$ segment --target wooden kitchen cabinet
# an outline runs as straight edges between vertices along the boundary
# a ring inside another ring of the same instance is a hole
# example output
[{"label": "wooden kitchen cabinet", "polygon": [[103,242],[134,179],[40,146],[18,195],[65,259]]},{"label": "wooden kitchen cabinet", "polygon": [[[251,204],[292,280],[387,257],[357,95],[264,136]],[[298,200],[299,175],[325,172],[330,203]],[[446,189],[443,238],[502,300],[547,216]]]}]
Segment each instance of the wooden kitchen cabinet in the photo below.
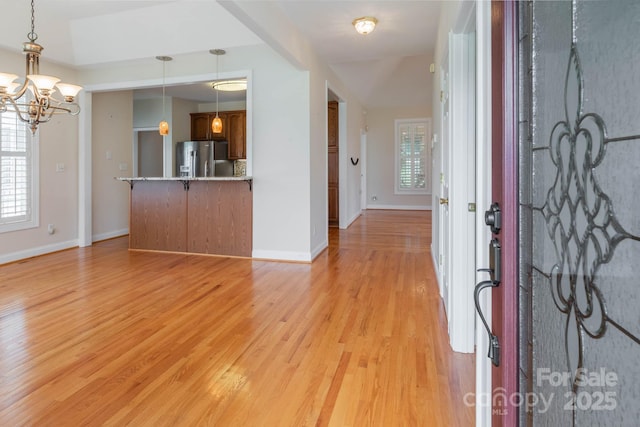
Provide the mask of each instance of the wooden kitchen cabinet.
[{"label": "wooden kitchen cabinet", "polygon": [[132,249],[141,249],[180,252],[187,252],[187,194],[181,181],[149,181],[135,184],[131,189],[129,242]]},{"label": "wooden kitchen cabinet", "polygon": [[225,122],[226,122],[226,112],[219,112],[218,115],[221,119],[223,123],[223,128],[221,133],[213,133],[211,128],[213,120],[216,116],[216,112],[210,113],[191,113],[191,140],[196,141],[225,140],[227,139]]},{"label": "wooden kitchen cabinet", "polygon": [[211,124],[216,115],[216,112],[191,113],[191,140],[195,141],[206,140],[224,140],[228,141],[228,160],[246,159],[246,110],[239,110],[237,111],[229,111],[219,112],[218,115],[221,119],[223,124],[223,128],[221,133],[215,134],[211,131]]},{"label": "wooden kitchen cabinet", "polygon": [[228,144],[228,158],[231,160],[246,159],[246,111],[235,111],[233,112],[227,112],[227,118],[226,122],[227,126]]},{"label": "wooden kitchen cabinet", "polygon": [[131,188],[130,199],[130,222],[129,245],[130,249],[251,257],[252,253],[252,197],[251,184],[243,180],[190,180],[186,186],[183,181],[175,179],[136,180]]},{"label": "wooden kitchen cabinet", "polygon": [[210,113],[191,113],[191,141],[229,141],[229,160],[247,159],[247,112],[244,110],[236,111],[222,111],[218,112],[218,116],[222,121],[222,133],[213,133],[211,130],[211,123],[216,116],[216,112]]}]

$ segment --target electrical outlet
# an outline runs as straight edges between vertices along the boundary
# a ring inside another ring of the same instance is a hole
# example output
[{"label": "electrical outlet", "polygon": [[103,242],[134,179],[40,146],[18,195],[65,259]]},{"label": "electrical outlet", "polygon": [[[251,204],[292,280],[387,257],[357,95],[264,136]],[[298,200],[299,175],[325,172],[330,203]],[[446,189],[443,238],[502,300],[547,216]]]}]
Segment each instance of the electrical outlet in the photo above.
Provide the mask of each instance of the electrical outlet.
[{"label": "electrical outlet", "polygon": [[122,171],[126,171],[128,168],[128,164],[123,162],[119,164],[119,170]]},{"label": "electrical outlet", "polygon": [[55,228],[54,224],[48,224],[47,230],[48,232],[48,234],[53,235],[55,232]]},{"label": "electrical outlet", "polygon": [[63,163],[56,163],[56,172],[64,172],[65,170],[65,164]]},{"label": "electrical outlet", "polygon": [[377,195],[372,195],[371,200],[373,201],[377,201]]}]

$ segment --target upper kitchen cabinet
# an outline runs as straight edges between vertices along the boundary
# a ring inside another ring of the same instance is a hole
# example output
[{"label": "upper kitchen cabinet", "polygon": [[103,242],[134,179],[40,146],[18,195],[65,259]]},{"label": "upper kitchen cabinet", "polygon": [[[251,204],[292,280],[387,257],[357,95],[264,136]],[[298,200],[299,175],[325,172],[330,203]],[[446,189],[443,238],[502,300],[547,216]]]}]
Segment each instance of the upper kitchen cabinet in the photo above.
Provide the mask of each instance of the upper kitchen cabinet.
[{"label": "upper kitchen cabinet", "polygon": [[226,117],[228,147],[228,156],[229,160],[246,159],[246,111],[234,111],[232,112],[227,112]]},{"label": "upper kitchen cabinet", "polygon": [[218,115],[221,119],[223,123],[223,128],[221,133],[212,133],[212,120],[216,117],[216,113],[211,113],[207,112],[205,113],[191,113],[191,140],[196,141],[223,140],[227,140],[226,129],[226,117],[224,112],[219,112]]},{"label": "upper kitchen cabinet", "polygon": [[191,139],[195,141],[204,140],[224,140],[228,141],[228,160],[246,159],[246,110],[239,110],[237,111],[231,111],[219,112],[218,115],[221,118],[223,126],[221,133],[213,133],[211,129],[211,124],[216,115],[216,112],[191,113]]}]

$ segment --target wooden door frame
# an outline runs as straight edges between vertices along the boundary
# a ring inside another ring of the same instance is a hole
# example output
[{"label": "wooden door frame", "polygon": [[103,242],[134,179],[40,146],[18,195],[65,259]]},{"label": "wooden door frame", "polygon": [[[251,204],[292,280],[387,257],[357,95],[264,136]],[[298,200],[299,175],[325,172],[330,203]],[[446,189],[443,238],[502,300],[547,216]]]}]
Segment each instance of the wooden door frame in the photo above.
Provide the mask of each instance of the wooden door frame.
[{"label": "wooden door frame", "polygon": [[518,181],[518,100],[518,2],[514,0],[492,0],[492,154],[493,166],[492,185],[493,199],[501,199],[502,227],[499,236],[502,248],[502,280],[500,286],[492,290],[492,329],[500,341],[500,367],[493,367],[492,378],[493,397],[502,396],[494,402],[492,422],[493,426],[515,426],[518,422],[518,408],[510,397],[515,396],[518,391]]}]

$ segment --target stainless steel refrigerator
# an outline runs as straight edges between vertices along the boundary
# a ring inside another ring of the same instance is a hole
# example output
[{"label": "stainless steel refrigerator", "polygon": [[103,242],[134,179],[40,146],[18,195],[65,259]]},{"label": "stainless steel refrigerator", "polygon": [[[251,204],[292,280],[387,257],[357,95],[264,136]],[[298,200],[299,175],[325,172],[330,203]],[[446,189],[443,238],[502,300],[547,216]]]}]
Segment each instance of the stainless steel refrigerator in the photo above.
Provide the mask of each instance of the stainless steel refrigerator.
[{"label": "stainless steel refrigerator", "polygon": [[200,177],[229,176],[233,176],[233,161],[228,161],[228,145],[227,141],[185,141],[176,143],[176,147],[175,160],[176,164],[175,175],[178,177]]}]

